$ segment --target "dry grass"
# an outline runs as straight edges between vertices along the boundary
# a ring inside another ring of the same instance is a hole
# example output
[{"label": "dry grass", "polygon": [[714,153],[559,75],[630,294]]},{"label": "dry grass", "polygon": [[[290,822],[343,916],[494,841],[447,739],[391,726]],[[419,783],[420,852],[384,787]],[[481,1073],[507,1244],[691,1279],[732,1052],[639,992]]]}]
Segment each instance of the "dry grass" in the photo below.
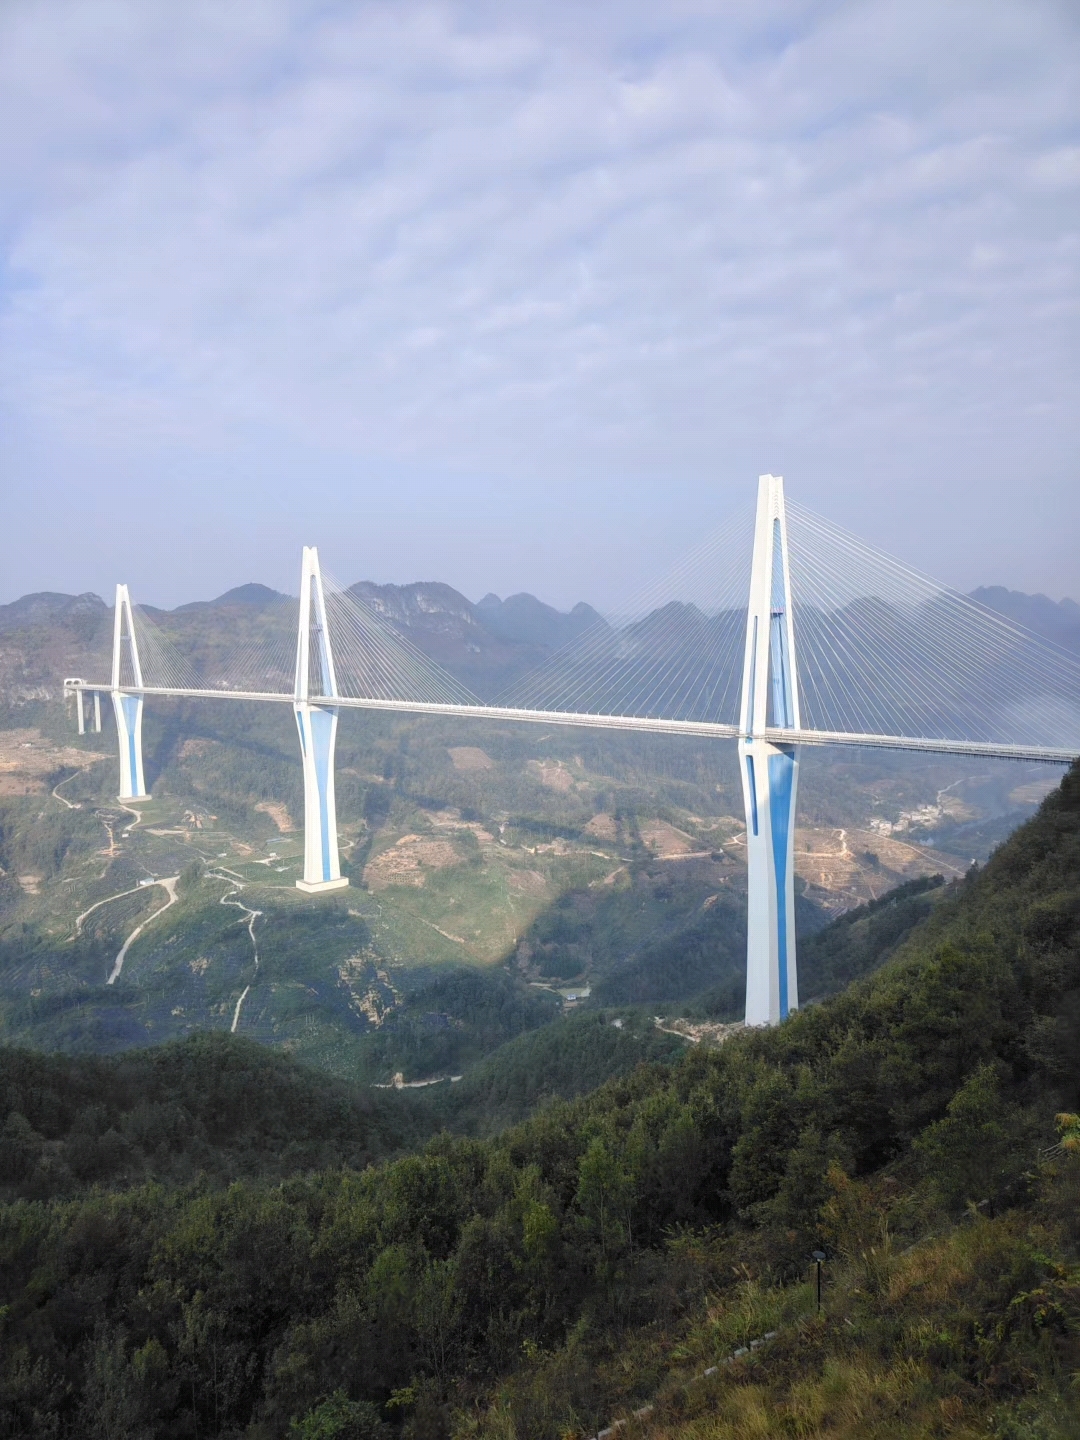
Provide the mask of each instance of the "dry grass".
[{"label": "dry grass", "polygon": [[[833,1437],[837,1440],[919,1440],[923,1437],[987,1435],[984,1417],[956,1396],[941,1397],[936,1391],[934,1377],[927,1365],[909,1360],[887,1365],[859,1358],[829,1357],[818,1374],[797,1379],[781,1392],[755,1379],[735,1377],[714,1387],[703,1404],[700,1413],[680,1422],[654,1424],[647,1431],[653,1440],[754,1440],[772,1440],[776,1437]],[[767,1368],[768,1361],[763,1359],[757,1368]]]}]

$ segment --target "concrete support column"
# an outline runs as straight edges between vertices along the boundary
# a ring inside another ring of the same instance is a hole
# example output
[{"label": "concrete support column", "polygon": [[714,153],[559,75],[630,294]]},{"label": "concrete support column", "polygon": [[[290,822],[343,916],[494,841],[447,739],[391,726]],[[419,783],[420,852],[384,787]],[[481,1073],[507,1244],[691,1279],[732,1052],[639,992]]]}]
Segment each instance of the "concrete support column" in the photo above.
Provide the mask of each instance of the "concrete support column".
[{"label": "concrete support column", "polygon": [[747,822],[748,894],[746,1025],[776,1025],[798,1006],[793,873],[798,760],[795,747],[779,747],[760,739],[741,739],[738,746]]},{"label": "concrete support column", "polygon": [[760,476],[745,648],[739,752],[746,819],[748,874],[746,1025],[776,1025],[798,1006],[794,903],[794,841],[798,764],[797,747],[773,745],[763,737],[767,727],[800,729],[798,687],[782,477]]},{"label": "concrete support column", "polygon": [[317,548],[305,547],[303,553],[294,702],[303,766],[305,805],[304,875],[296,887],[309,894],[348,887],[348,879],[341,876],[337,836],[334,767],[338,712],[332,702],[338,693],[326,614],[325,600]]},{"label": "concrete support column", "polygon": [[143,774],[142,737],[143,698],[140,692],[143,681],[128,586],[118,584],[116,589],[111,686],[110,694],[117,726],[120,773],[119,799],[136,800],[148,798]]}]

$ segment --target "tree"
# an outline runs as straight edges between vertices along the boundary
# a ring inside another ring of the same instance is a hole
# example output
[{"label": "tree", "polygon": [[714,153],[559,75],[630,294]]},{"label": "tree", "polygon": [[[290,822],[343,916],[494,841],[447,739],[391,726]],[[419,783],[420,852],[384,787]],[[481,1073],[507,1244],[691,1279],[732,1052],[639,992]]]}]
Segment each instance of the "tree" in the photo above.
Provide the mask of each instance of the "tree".
[{"label": "tree", "polygon": [[1016,1147],[1017,1113],[1001,1097],[997,1073],[991,1064],[982,1064],[968,1078],[949,1102],[946,1117],[925,1129],[913,1145],[940,1203],[954,1209],[966,1203],[987,1204],[992,1217],[995,1203],[1009,1183],[1018,1176],[1023,1160]]},{"label": "tree", "polygon": [[296,1440],[383,1440],[390,1435],[389,1427],[382,1421],[378,1409],[368,1402],[350,1400],[343,1389],[338,1389],[329,1397],[318,1404],[301,1419],[292,1421],[289,1434]]}]

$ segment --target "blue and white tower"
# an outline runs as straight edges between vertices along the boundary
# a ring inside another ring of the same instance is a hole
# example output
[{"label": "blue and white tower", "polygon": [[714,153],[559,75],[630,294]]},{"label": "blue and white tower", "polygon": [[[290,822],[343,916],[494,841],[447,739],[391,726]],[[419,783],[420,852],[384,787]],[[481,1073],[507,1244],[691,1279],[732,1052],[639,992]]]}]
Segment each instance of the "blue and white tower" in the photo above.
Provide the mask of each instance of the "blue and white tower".
[{"label": "blue and white tower", "polygon": [[310,894],[347,887],[349,880],[340,874],[337,834],[334,770],[338,708],[325,702],[339,696],[327,622],[324,591],[316,547],[304,547],[303,554],[294,696],[294,706],[302,754],[305,801],[304,878],[296,882],[298,888]]},{"label": "blue and white tower", "polygon": [[[142,753],[142,733],[143,695],[132,691],[141,691],[143,680],[128,585],[118,584],[116,588],[111,681],[110,691],[118,733],[120,777],[119,798],[123,800],[139,800],[149,798],[145,789]],[[95,715],[100,729],[99,711]]]},{"label": "blue and white tower", "polygon": [[766,729],[799,730],[800,718],[783,484],[782,477],[760,476],[749,600],[743,677],[739,751],[745,807],[748,863],[747,974],[745,1021],[748,1026],[776,1025],[798,1006],[794,903],[794,830],[798,768],[797,747],[765,739]]}]

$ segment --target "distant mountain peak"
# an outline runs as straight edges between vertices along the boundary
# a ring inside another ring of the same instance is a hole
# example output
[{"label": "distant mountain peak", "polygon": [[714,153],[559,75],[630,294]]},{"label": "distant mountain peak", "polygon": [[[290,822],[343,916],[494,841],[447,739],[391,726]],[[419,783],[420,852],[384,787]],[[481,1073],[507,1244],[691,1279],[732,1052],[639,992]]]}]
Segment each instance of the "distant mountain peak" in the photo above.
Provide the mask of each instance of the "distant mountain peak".
[{"label": "distant mountain peak", "polygon": [[265,607],[287,597],[271,588],[256,582],[250,582],[229,590],[212,600],[191,602],[178,606],[173,613],[182,614],[209,608],[237,606]]},{"label": "distant mountain peak", "polygon": [[35,592],[23,596],[7,605],[0,605],[0,631],[14,630],[35,625],[74,621],[102,614],[107,608],[102,598],[91,592],[74,595],[57,592]]},{"label": "distant mountain peak", "polygon": [[256,604],[265,605],[284,598],[280,592],[256,582],[250,582],[229,590],[209,603],[214,605],[237,604]]},{"label": "distant mountain peak", "polygon": [[602,618],[593,608],[584,602],[578,602],[569,613],[561,612],[527,592],[520,592],[500,601],[498,596],[490,593],[474,607],[481,624],[499,638],[559,649]]},{"label": "distant mountain peak", "polygon": [[978,603],[1003,615],[1039,635],[1064,648],[1080,653],[1080,605],[1067,598],[1058,603],[1041,593],[1031,595],[998,585],[980,587],[969,593],[970,597]]}]

